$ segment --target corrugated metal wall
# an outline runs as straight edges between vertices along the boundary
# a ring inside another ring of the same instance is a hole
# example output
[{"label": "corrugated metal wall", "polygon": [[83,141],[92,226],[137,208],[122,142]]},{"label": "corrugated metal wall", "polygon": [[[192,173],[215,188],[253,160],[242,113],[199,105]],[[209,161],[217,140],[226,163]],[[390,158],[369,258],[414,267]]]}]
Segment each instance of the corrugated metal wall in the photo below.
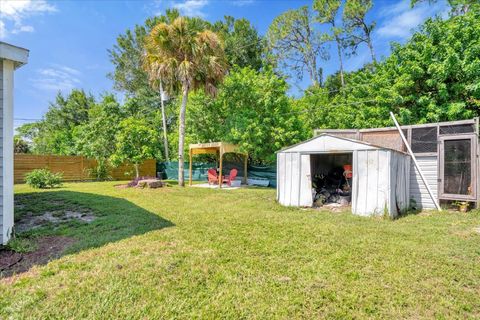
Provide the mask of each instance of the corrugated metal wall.
[{"label": "corrugated metal wall", "polygon": [[277,199],[282,205],[289,206],[299,206],[300,190],[300,153],[277,153],[277,170],[278,174],[277,181]]},{"label": "corrugated metal wall", "polygon": [[[431,199],[427,190],[417,170],[414,165],[413,161],[411,161],[410,178],[410,198],[414,200],[417,209],[436,209],[434,202]],[[438,200],[438,161],[436,156],[416,156],[417,161],[427,180],[432,191]]]},{"label": "corrugated metal wall", "polygon": [[352,196],[352,213],[365,216],[387,214],[393,217],[397,216],[399,211],[403,212],[409,208],[409,165],[410,160],[409,156],[389,150],[380,149],[378,150],[364,150],[355,152],[353,162],[353,182],[354,186]]}]

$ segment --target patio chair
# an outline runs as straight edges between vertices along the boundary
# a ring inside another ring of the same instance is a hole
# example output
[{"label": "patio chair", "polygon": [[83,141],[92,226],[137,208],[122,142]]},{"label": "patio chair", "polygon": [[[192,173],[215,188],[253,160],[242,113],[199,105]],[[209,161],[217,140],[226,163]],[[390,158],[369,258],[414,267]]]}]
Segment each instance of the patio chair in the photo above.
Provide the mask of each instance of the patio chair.
[{"label": "patio chair", "polygon": [[238,172],[237,169],[233,169],[229,172],[231,173],[227,176],[225,176],[225,180],[224,180],[227,185],[230,186],[231,186],[231,182],[236,178]]},{"label": "patio chair", "polygon": [[207,173],[208,175],[208,181],[209,185],[212,184],[218,184],[218,177],[217,173],[215,169],[208,169]]}]

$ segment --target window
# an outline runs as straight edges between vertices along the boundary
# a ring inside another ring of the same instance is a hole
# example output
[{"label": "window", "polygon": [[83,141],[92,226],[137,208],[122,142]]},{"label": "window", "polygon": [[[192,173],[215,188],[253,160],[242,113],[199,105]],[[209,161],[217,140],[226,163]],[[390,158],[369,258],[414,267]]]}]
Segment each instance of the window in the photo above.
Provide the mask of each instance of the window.
[{"label": "window", "polygon": [[462,124],[460,125],[448,125],[440,126],[440,133],[441,135],[448,134],[454,134],[471,133],[475,132],[475,129],[474,124]]},{"label": "window", "polygon": [[412,128],[411,146],[414,153],[437,153],[437,126],[434,127]]}]

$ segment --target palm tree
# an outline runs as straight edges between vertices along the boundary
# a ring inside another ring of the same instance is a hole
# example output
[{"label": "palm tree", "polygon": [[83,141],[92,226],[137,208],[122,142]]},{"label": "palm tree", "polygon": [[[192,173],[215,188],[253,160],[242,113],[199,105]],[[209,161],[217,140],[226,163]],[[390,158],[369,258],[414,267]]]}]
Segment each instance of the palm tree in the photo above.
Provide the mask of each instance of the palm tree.
[{"label": "palm tree", "polygon": [[[168,141],[167,128],[166,115],[164,103],[164,93],[162,79],[159,73],[159,65],[154,62],[149,64],[148,59],[144,59],[144,68],[147,73],[149,77],[150,84],[152,88],[156,89],[158,84],[161,107],[162,121],[163,129],[164,151],[165,160],[168,162],[169,161],[169,154]],[[148,55],[145,57],[148,58]]]},{"label": "palm tree", "polygon": [[197,19],[178,17],[171,24],[163,23],[157,24],[146,39],[146,51],[145,64],[147,70],[152,69],[167,87],[168,92],[175,92],[181,89],[182,99],[179,116],[179,145],[178,149],[179,173],[179,185],[184,187],[184,157],[185,123],[186,108],[190,91],[202,88],[208,93],[215,94],[217,85],[223,78],[227,70],[227,63],[224,51],[223,43],[217,34],[204,28],[202,23]]}]

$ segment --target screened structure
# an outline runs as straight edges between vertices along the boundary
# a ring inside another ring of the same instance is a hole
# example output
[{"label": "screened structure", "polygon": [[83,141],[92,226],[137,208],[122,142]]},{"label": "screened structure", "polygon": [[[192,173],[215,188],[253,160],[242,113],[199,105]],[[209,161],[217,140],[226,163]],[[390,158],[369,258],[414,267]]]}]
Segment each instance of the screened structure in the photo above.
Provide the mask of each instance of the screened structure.
[{"label": "screened structure", "polygon": [[[475,202],[479,208],[479,192],[480,188],[478,176],[480,167],[479,152],[479,118],[467,120],[416,125],[410,125],[401,127],[408,141],[431,190],[438,201],[462,201]],[[395,127],[384,128],[336,130],[330,129],[316,129],[314,135],[328,134],[339,137],[351,138],[400,151],[407,151],[402,141],[399,133]],[[410,194],[411,206],[418,209],[433,209],[435,206],[417,170],[414,166],[412,161],[410,171]]]},{"label": "screened structure", "polygon": [[[395,217],[401,212],[408,209],[409,201],[409,184],[410,157],[403,152],[373,145],[362,141],[330,135],[325,133],[304,142],[285,149],[277,153],[277,200],[284,206],[309,207],[313,206],[316,192],[315,178],[329,172],[335,172],[336,168],[350,168],[343,171],[345,179],[340,178],[343,184],[350,188],[349,194],[352,213],[365,216],[386,214]],[[337,188],[336,182],[328,187]]]},{"label": "screened structure", "polygon": [[208,143],[189,144],[189,185],[192,185],[192,161],[194,155],[207,154],[216,154],[219,162],[219,187],[222,188],[223,170],[223,165],[224,155],[228,153],[234,153],[242,155],[244,159],[244,170],[243,183],[246,183],[247,179],[247,174],[248,154],[240,151],[240,149],[238,145],[228,143],[224,142],[212,142]]}]

